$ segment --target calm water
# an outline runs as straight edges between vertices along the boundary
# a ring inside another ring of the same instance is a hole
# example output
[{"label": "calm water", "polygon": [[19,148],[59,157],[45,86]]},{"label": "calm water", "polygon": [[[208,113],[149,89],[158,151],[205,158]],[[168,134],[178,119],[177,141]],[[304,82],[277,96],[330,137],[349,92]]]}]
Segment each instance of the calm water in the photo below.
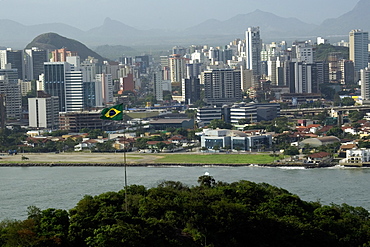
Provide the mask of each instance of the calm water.
[{"label": "calm water", "polygon": [[[242,180],[247,180],[259,183],[263,182],[286,189],[292,193],[296,194],[306,201],[320,201],[323,205],[332,203],[339,204],[346,203],[353,206],[362,206],[370,211],[370,198],[368,190],[369,186],[370,169],[362,168],[341,168],[307,169],[247,167],[127,167],[128,185],[133,184],[143,185],[148,188],[157,186],[157,184],[165,180],[180,181],[188,186],[197,185],[197,180],[199,176],[203,175],[207,172],[218,181],[231,182]],[[124,187],[124,168],[120,167],[24,167],[20,168],[12,167],[0,167],[0,221],[6,218],[17,219],[25,219],[27,215],[27,207],[33,205],[43,209],[51,208],[66,209],[72,209],[84,195],[97,195],[109,191],[118,191]]]}]

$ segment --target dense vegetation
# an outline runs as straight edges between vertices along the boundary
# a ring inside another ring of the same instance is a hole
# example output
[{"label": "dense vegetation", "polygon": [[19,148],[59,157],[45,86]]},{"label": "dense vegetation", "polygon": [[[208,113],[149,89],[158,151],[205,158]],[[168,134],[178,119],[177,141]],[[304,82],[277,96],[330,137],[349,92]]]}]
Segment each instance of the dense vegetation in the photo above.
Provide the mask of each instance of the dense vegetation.
[{"label": "dense vegetation", "polygon": [[127,188],[127,205],[125,198],[125,191],[109,192],[96,196],[85,196],[72,210],[51,209],[41,210],[35,207],[29,207],[29,217],[23,221],[8,220],[0,223],[0,246],[165,246],[302,246],[370,246],[370,229],[369,212],[363,208],[357,208],[346,205],[336,205],[324,206],[317,202],[306,202],[285,190],[264,183],[260,184],[247,181],[241,181],[232,183],[216,182],[213,177],[204,175],[198,179],[199,186],[189,187],[179,182],[167,181],[160,184],[155,188],[147,189],[143,186],[133,185]]},{"label": "dense vegetation", "polygon": [[349,59],[349,48],[347,47],[335,46],[328,44],[321,44],[316,47],[315,56],[316,61],[326,61],[331,53],[341,53],[343,59]]}]

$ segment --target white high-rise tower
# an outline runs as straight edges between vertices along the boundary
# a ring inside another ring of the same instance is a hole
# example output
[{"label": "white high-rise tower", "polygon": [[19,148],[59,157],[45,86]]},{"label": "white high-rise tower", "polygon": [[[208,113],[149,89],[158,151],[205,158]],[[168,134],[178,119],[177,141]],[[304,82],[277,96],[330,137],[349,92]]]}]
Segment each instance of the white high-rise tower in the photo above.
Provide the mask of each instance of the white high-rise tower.
[{"label": "white high-rise tower", "polygon": [[247,31],[246,32],[246,69],[253,70],[253,75],[260,75],[261,73],[261,57],[262,45],[262,41],[260,38],[260,34],[259,27],[249,27]]}]

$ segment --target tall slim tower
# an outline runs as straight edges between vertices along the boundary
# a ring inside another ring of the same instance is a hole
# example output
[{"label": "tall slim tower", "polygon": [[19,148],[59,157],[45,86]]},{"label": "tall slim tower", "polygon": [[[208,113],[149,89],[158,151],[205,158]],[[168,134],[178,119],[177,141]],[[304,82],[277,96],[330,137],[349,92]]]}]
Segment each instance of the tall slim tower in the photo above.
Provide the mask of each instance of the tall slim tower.
[{"label": "tall slim tower", "polygon": [[181,85],[182,79],[184,79],[186,75],[186,69],[185,65],[186,63],[186,59],[180,55],[178,54],[174,54],[169,58],[170,76],[171,83],[180,83]]},{"label": "tall slim tower", "polygon": [[368,32],[365,32],[360,29],[358,29],[350,31],[349,36],[349,50],[350,60],[354,61],[354,66],[355,72],[359,72],[360,70],[365,68],[368,66],[369,58],[368,43],[369,45],[369,37]]},{"label": "tall slim tower", "polygon": [[261,57],[262,45],[262,41],[260,38],[260,34],[259,27],[249,27],[247,31],[246,32],[246,69],[253,70],[253,75],[260,75],[261,73]]},{"label": "tall slim tower", "polygon": [[361,81],[361,96],[363,100],[370,100],[370,70],[367,66],[365,69],[361,69],[360,73]]}]

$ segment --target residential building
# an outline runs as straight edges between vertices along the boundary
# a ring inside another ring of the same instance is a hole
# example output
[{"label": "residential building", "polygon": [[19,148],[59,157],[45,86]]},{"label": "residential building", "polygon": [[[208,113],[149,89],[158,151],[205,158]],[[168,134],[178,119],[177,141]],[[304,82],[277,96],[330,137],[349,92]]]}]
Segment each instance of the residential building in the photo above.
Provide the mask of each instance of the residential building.
[{"label": "residential building", "polygon": [[[1,108],[4,106],[5,119],[21,119],[22,108],[21,93],[20,85],[18,82],[18,73],[17,69],[0,69],[0,92],[2,104]],[[0,109],[1,115],[3,110],[4,109]]]},{"label": "residential building", "polygon": [[370,100],[370,68],[366,67],[367,68],[361,69],[360,73],[361,85],[361,94],[362,100]]},{"label": "residential building", "polygon": [[113,78],[111,74],[107,74],[101,73],[103,74],[96,74],[96,78],[95,78],[97,85],[96,89],[97,105],[98,106],[104,105],[113,102]]},{"label": "residential building", "polygon": [[186,67],[187,59],[182,56],[179,54],[172,54],[169,59],[170,77],[171,83],[177,83],[181,84],[183,78],[184,79],[186,76]]},{"label": "residential building", "polygon": [[354,149],[346,150],[346,158],[342,160],[340,160],[339,164],[347,166],[363,166],[365,162],[369,164],[370,160],[370,149],[366,149],[362,148],[360,149]]},{"label": "residential building", "polygon": [[67,57],[72,56],[77,56],[77,53],[75,52],[70,51],[65,48],[60,48],[62,49],[57,49],[51,52],[52,58],[51,56],[50,62],[65,62],[67,61]]},{"label": "residential building", "polygon": [[34,128],[39,128],[37,129],[44,128],[52,129],[54,130],[59,128],[59,101],[58,96],[52,96],[38,92],[38,98],[28,98],[29,123],[29,127]]},{"label": "residential building", "polygon": [[246,69],[252,70],[253,71],[253,75],[261,75],[261,57],[262,45],[262,41],[260,37],[260,32],[259,27],[249,27],[247,31],[246,32],[246,52],[245,50],[246,58]]},{"label": "residential building", "polygon": [[202,74],[202,80],[204,84],[205,92],[205,96],[204,100],[209,104],[216,104],[220,105],[237,102],[242,100],[241,81],[241,74],[240,70],[226,69],[214,69],[216,70],[204,71]]}]

